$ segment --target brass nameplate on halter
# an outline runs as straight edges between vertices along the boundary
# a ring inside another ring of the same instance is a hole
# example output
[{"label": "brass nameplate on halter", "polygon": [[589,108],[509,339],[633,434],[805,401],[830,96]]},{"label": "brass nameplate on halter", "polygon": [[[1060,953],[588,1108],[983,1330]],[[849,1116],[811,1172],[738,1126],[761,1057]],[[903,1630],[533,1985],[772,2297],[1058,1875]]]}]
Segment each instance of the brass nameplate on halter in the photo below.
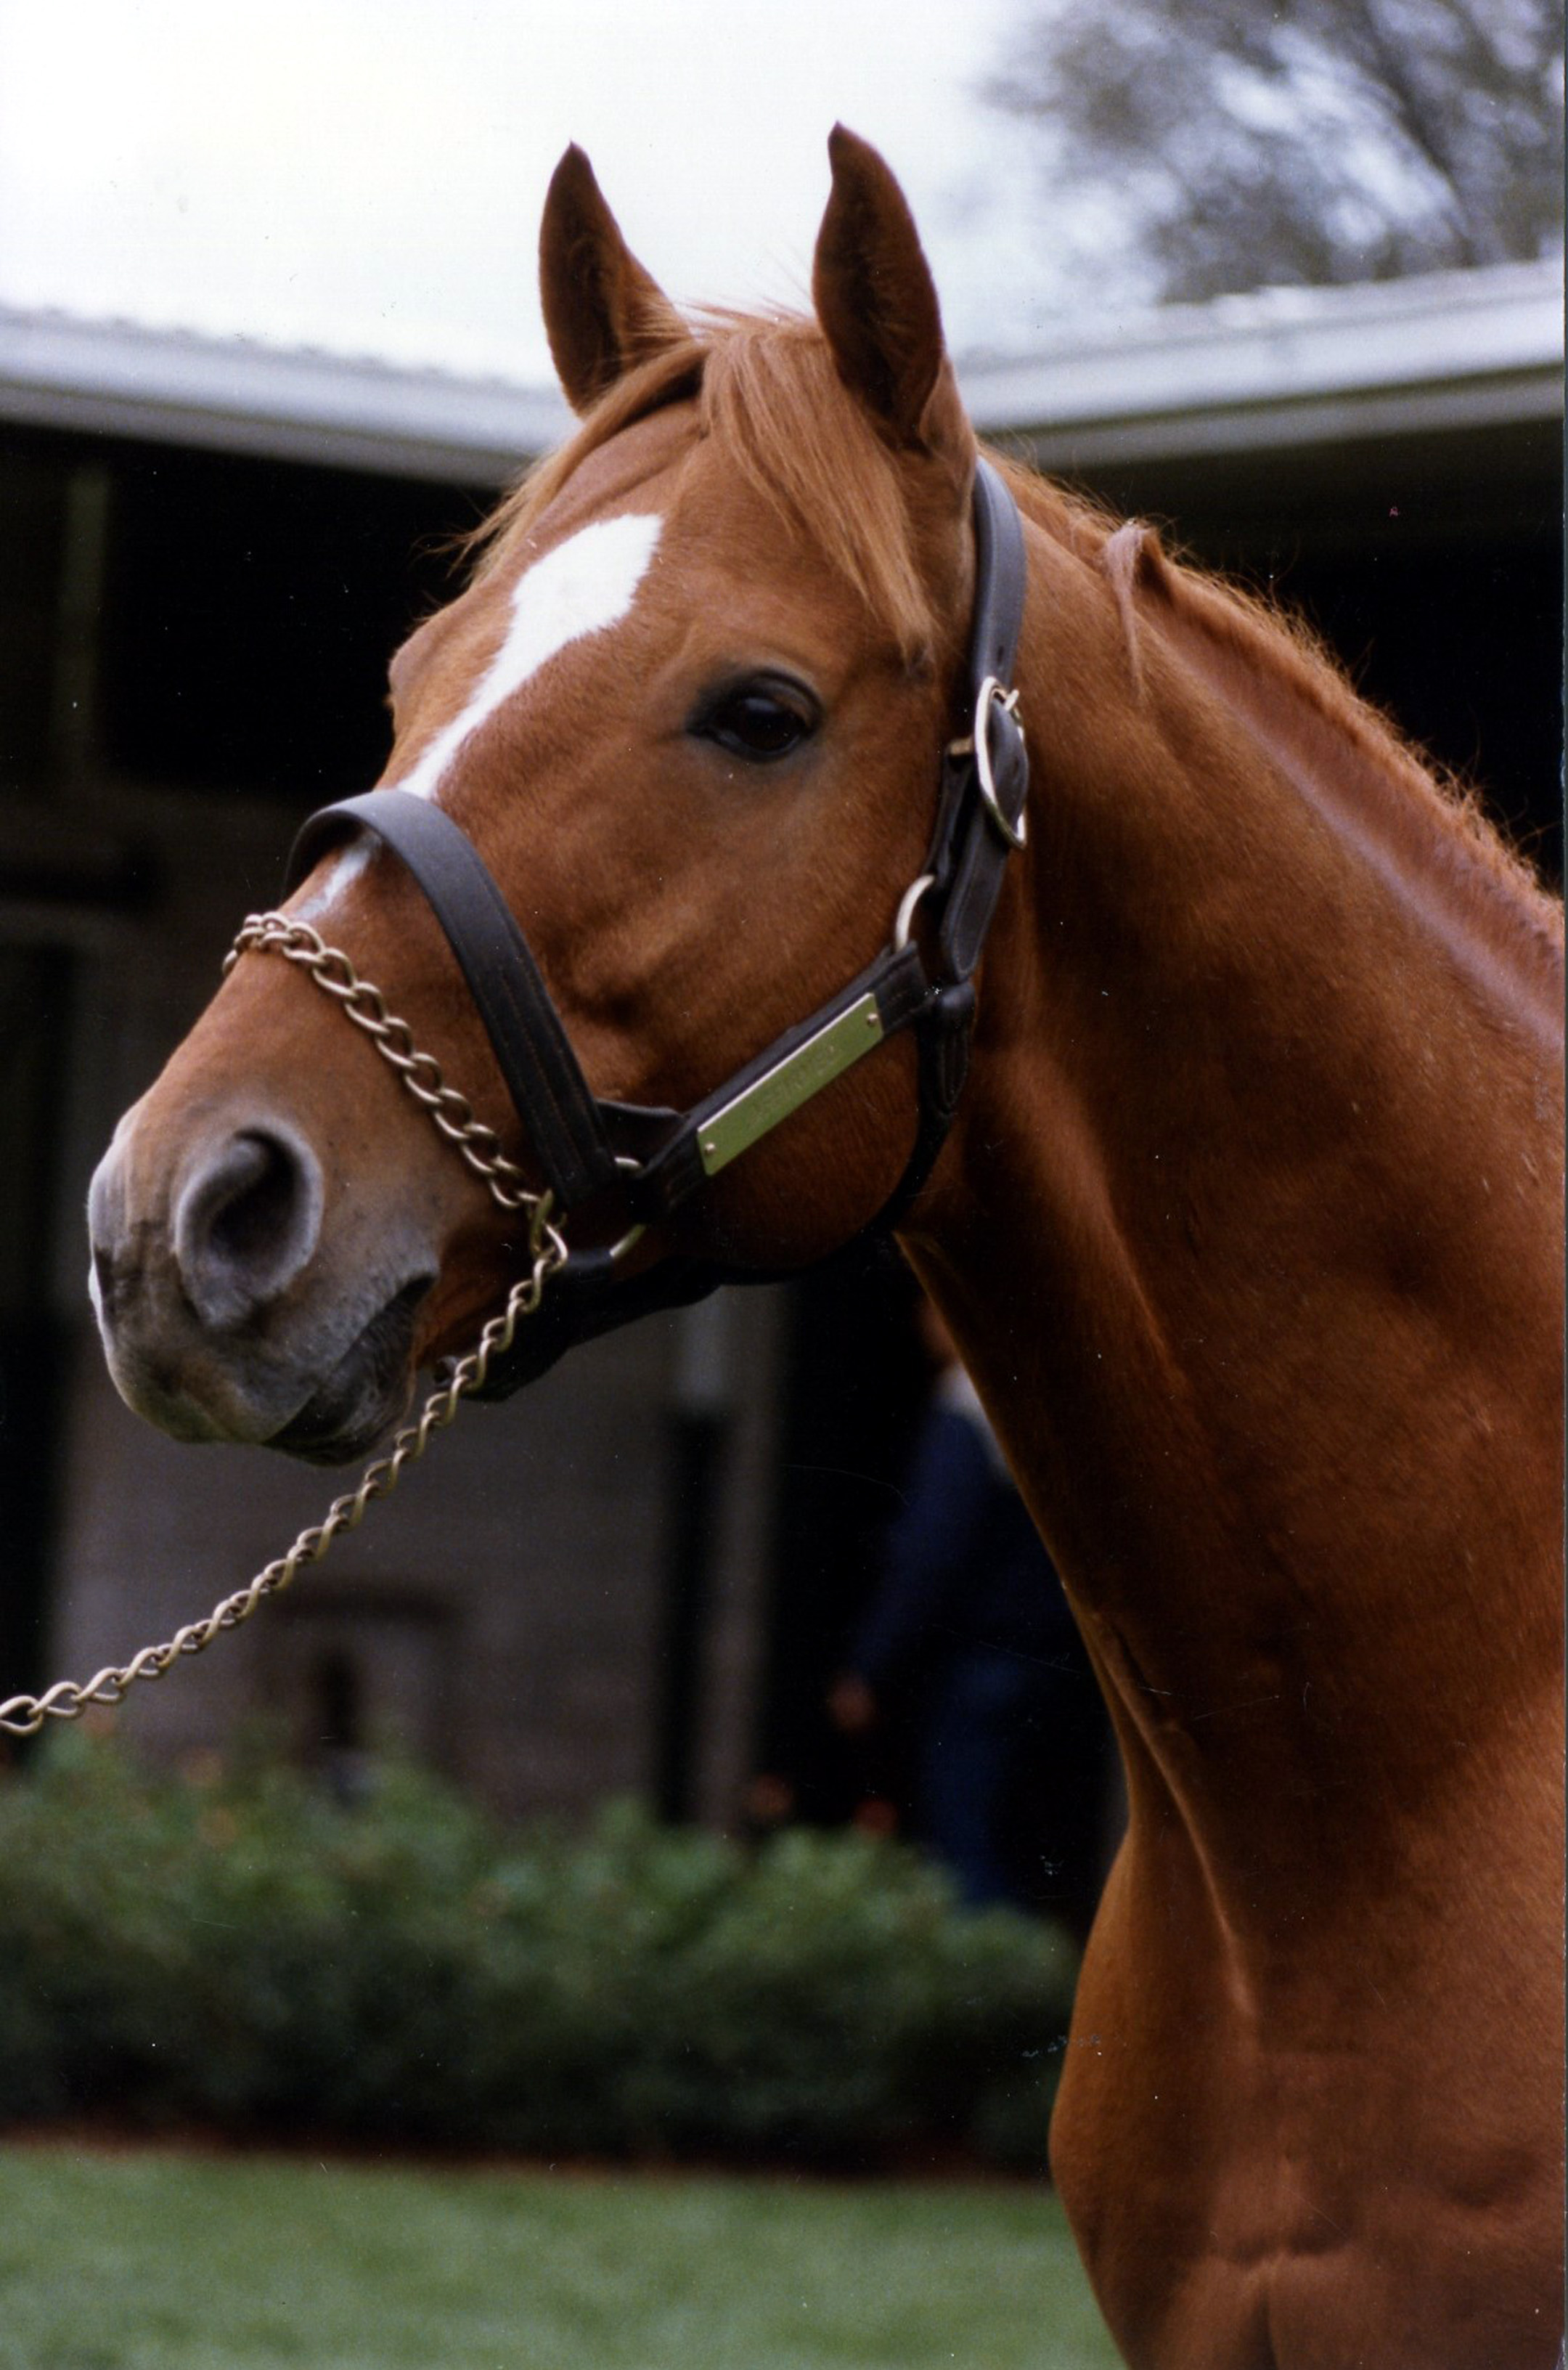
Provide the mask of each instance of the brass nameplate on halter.
[{"label": "brass nameplate on halter", "polygon": [[697,1139],[704,1172],[715,1175],[880,1042],[884,1032],[875,993],[869,992],[738,1095],[701,1126]]}]

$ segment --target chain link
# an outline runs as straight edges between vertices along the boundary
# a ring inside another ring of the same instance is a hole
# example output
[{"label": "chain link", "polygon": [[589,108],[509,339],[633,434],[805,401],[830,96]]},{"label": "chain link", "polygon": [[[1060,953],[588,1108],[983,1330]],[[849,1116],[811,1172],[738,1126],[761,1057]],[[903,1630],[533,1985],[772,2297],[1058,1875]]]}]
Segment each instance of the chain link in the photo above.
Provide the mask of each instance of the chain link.
[{"label": "chain link", "polygon": [[456,1362],[429,1398],[418,1420],[396,1432],[390,1453],[369,1465],[357,1488],[335,1500],[323,1521],[302,1531],[290,1549],[198,1621],[185,1625],[165,1643],[142,1648],[125,1665],[105,1667],[85,1683],[57,1681],[40,1696],[17,1695],[0,1704],[0,1731],[22,1737],[36,1734],[49,1720],[74,1721],[94,1705],[118,1706],[136,1682],[160,1680],[179,1659],[202,1653],[218,1636],[247,1621],[265,1598],[286,1590],[301,1569],[321,1560],[338,1534],[357,1528],[371,1503],[392,1494],[405,1468],[421,1458],[433,1436],[451,1423],[464,1397],[481,1386],[492,1360],[510,1348],[518,1324],[536,1311],[548,1281],[567,1260],[567,1242],[550,1220],[552,1195],[532,1192],[463,1096],[446,1085],[437,1062],[416,1050],[406,1025],[390,1013],[379,991],[361,979],[346,955],[327,946],[310,926],[273,913],[247,918],[223,967],[225,974],[246,949],[275,951],[302,967],[368,1036],[503,1210],[529,1212],[529,1272],[511,1288],[503,1309],[486,1323],[475,1348]]},{"label": "chain link", "polygon": [[273,951],[303,969],[315,984],[337,1001],[349,1018],[368,1037],[441,1134],[458,1152],[503,1210],[535,1209],[541,1197],[528,1190],[521,1171],[502,1153],[497,1133],[476,1118],[467,1099],[445,1083],[435,1058],[416,1050],[408,1025],[389,1011],[382,993],[360,976],[348,956],[326,943],[310,926],[271,912],[247,917],[223,967],[225,978],[245,950]]}]

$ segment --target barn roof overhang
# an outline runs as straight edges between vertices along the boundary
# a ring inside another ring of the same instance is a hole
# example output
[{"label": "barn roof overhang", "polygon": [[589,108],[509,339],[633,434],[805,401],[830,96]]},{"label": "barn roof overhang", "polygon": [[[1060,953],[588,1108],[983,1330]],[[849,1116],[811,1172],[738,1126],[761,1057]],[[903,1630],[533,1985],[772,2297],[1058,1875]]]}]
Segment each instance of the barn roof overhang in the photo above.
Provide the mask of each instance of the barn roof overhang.
[{"label": "barn roof overhang", "polygon": [[1538,505],[1561,478],[1563,402],[1563,317],[1562,265],[1554,259],[1358,286],[1276,290],[1161,312],[1075,339],[1049,359],[976,365],[964,387],[976,423],[1049,473],[1083,481],[1127,512],[1180,501],[1184,523],[1219,520],[1256,529],[1285,522],[1299,535],[1305,513],[1318,537],[1362,532],[1368,502],[1392,507],[1415,489],[1448,534],[1468,522],[1494,523],[1512,497]]},{"label": "barn roof overhang", "polygon": [[[1266,506],[1287,486],[1295,510],[1318,479],[1343,487],[1369,470],[1375,482],[1414,459],[1467,499],[1561,462],[1563,331],[1561,267],[1552,259],[1360,286],[1279,290],[1043,332],[1041,352],[1027,358],[972,362],[959,373],[976,424],[1051,472],[1080,478],[1133,510],[1179,479],[1184,504],[1209,490],[1228,508]],[[0,309],[0,420],[478,486],[500,483],[566,431],[570,416],[555,390],[136,325]]]},{"label": "barn roof overhang", "polygon": [[29,425],[462,484],[499,484],[565,434],[571,416],[555,390],[395,366],[372,360],[147,327],[0,307],[0,417]]}]

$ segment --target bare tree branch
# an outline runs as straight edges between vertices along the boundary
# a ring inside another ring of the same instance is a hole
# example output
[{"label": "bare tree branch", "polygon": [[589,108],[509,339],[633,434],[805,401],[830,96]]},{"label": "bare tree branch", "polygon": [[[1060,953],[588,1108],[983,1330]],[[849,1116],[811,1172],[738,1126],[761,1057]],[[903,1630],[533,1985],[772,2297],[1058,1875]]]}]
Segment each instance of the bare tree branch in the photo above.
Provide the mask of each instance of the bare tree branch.
[{"label": "bare tree branch", "polygon": [[1008,69],[987,88],[993,104],[1039,125],[1042,184],[1059,208],[1083,188],[1120,194],[1130,254],[1153,266],[1167,298],[1194,298],[1268,283],[1365,279],[1537,255],[1562,240],[1563,121],[1562,21],[1550,0],[1294,0],[1288,10],[1241,0],[1036,0],[1015,38]]}]

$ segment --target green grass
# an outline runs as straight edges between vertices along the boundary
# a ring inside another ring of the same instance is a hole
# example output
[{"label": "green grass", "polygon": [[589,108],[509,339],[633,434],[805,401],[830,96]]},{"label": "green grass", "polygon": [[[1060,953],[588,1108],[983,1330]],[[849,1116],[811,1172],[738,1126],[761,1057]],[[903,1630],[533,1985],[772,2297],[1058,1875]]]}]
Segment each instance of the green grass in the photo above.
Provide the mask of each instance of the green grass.
[{"label": "green grass", "polygon": [[1097,2370],[1116,2363],[1052,2196],[1024,2184],[858,2185],[761,2178],[471,2169],[416,2170],[290,2158],[91,2153],[56,2144],[0,2148],[0,2370]]}]

